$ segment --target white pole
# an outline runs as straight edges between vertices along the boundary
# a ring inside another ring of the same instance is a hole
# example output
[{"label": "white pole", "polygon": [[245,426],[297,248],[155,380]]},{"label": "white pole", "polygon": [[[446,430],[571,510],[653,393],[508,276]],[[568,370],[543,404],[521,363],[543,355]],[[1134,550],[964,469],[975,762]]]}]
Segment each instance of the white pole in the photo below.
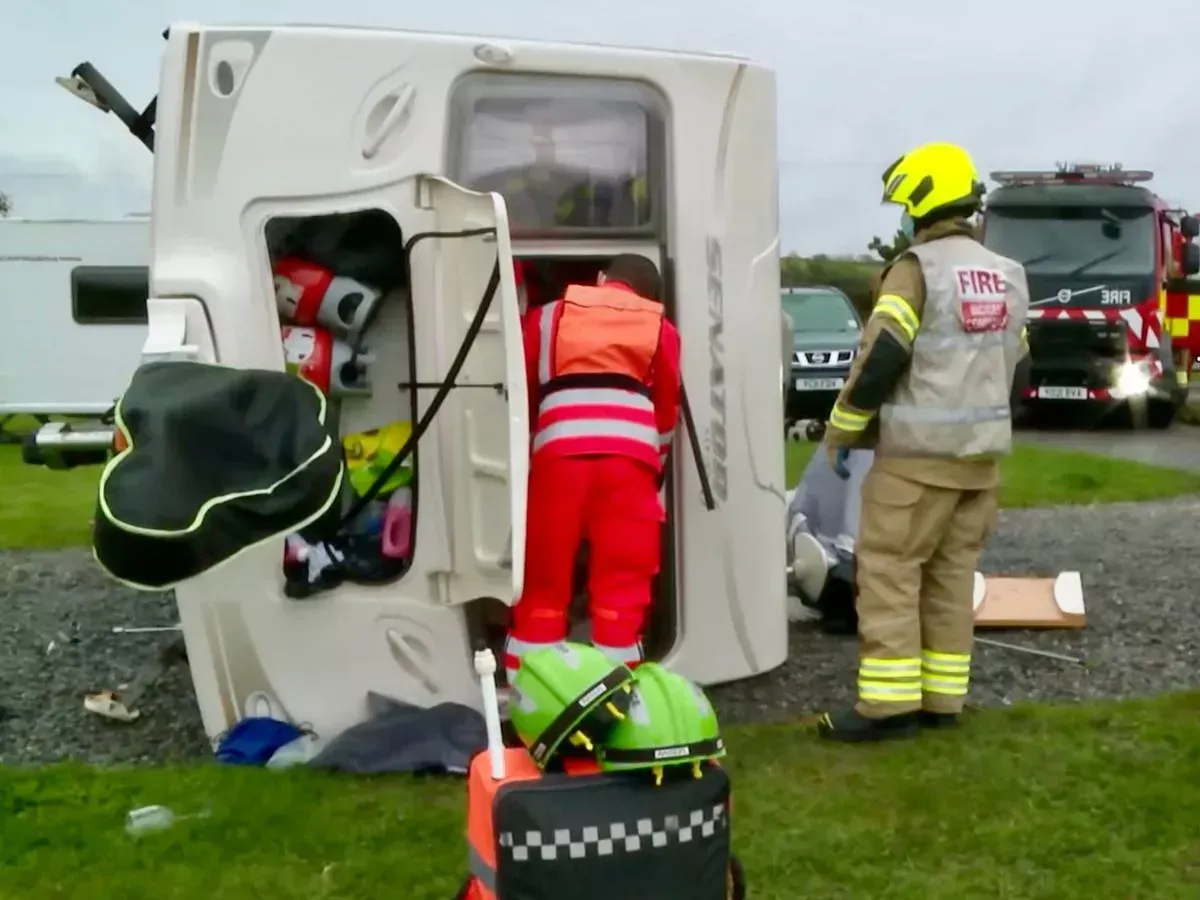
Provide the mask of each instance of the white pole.
[{"label": "white pole", "polygon": [[491,769],[492,779],[500,782],[506,777],[505,752],[501,728],[498,697],[494,678],[497,666],[494,653],[489,649],[476,652],[474,659],[475,670],[480,679]]}]

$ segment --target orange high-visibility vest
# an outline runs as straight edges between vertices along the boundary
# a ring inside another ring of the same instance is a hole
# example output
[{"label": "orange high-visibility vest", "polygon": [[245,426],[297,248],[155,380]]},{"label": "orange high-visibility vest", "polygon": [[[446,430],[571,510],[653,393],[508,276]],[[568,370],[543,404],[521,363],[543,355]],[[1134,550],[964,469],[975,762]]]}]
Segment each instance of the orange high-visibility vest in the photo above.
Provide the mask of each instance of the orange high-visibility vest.
[{"label": "orange high-visibility vest", "polygon": [[662,328],[663,306],[617,286],[570,286],[562,299],[541,308],[538,372],[540,400],[533,444],[533,455],[545,452],[555,455],[630,455],[659,468],[659,437],[648,383]]}]

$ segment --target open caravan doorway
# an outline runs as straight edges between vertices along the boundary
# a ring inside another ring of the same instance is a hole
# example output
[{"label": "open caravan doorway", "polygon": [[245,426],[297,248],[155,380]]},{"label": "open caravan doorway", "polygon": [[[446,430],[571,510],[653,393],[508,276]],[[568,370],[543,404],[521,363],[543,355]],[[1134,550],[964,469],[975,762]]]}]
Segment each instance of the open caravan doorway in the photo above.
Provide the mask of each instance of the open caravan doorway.
[{"label": "open caravan doorway", "polygon": [[[631,252],[648,257],[662,270],[661,256],[657,250],[637,244],[599,252],[573,247],[567,252],[539,248],[540,252],[515,248],[527,309],[531,311],[562,297],[570,284],[595,284],[598,276],[618,254]],[[652,602],[645,625],[642,641],[645,659],[658,662],[667,657],[676,644],[680,620],[675,566],[677,523],[674,463],[686,450],[687,438],[681,416],[663,490],[667,517],[662,530],[662,564],[652,589]],[[510,623],[510,607],[497,601],[480,600],[468,611],[468,619],[473,645],[487,644],[500,659]],[[591,634],[587,590],[588,547],[585,538],[576,560],[574,593],[569,616],[571,641],[589,642]],[[675,319],[670,278],[664,277],[664,303],[668,318]],[[497,674],[503,680],[506,672],[502,667]]]},{"label": "open caravan doorway", "polygon": [[[333,437],[341,442],[347,466],[342,502],[335,507],[339,515],[362,507],[342,531],[335,560],[328,547],[295,535],[288,539],[283,561],[287,595],[299,599],[335,586],[331,579],[348,576],[362,584],[390,584],[409,570],[415,553],[418,447],[415,442],[396,471],[376,485],[378,477],[411,437],[417,404],[414,316],[404,239],[399,223],[384,210],[368,209],[346,213],[269,219],[265,231],[287,368],[321,388],[332,409],[327,418]],[[396,389],[403,384],[413,385],[408,391]]]},{"label": "open caravan doorway", "polygon": [[[265,229],[287,367],[317,384],[330,399],[332,432],[343,445],[348,471],[340,513],[363,507],[344,530],[336,548],[341,558],[330,558],[331,549],[296,535],[289,539],[283,560],[288,594],[297,600],[337,587],[337,578],[384,590],[406,576],[415,557],[420,507],[420,439],[412,442],[398,468],[364,503],[380,475],[408,444],[417,418],[440,383],[419,381],[413,303],[403,235],[396,220],[380,209],[270,221]],[[647,660],[666,658],[677,640],[679,619],[674,560],[676,544],[673,465],[669,465],[663,493],[668,515],[662,534],[662,565],[642,639]],[[592,284],[620,249],[604,255],[531,255],[520,258],[529,309],[560,298],[569,284]],[[465,609],[472,646],[487,645],[501,655],[510,622],[510,607],[498,598],[481,597]],[[586,541],[577,560],[576,591],[570,614],[572,639],[586,641],[591,637],[586,590],[587,552]],[[675,451],[677,457],[686,438],[681,421]],[[451,384],[448,390],[470,390],[484,385]],[[660,266],[659,253],[639,251]],[[668,294],[664,299],[669,317],[674,307]]]}]

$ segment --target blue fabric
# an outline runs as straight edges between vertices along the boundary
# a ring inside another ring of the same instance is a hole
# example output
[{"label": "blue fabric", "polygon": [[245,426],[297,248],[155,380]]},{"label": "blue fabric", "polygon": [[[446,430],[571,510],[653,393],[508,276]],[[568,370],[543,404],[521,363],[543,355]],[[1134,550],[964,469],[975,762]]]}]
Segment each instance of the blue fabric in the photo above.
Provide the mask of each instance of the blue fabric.
[{"label": "blue fabric", "polygon": [[302,736],[304,732],[293,724],[266,717],[249,717],[241,720],[221,738],[215,754],[218,761],[238,765],[265,765],[279,748]]},{"label": "blue fabric", "polygon": [[850,448],[837,448],[832,471],[843,481],[848,481],[852,475],[846,465],[850,456]]}]

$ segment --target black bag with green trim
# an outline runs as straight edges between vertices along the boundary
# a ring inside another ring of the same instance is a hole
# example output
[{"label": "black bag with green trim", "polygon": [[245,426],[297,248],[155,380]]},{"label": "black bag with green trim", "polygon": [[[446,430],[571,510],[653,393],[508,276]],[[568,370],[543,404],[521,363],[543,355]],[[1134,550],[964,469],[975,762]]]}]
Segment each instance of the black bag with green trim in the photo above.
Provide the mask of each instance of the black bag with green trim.
[{"label": "black bag with green trim", "polygon": [[211,570],[254,546],[311,528],[320,530],[327,516],[338,516],[343,474],[342,445],[330,434],[328,402],[318,388],[290,373],[175,361],[141,365],[115,408],[115,423],[123,449],[107,464],[102,475],[92,533],[95,558],[112,577],[141,590],[162,590]]}]

